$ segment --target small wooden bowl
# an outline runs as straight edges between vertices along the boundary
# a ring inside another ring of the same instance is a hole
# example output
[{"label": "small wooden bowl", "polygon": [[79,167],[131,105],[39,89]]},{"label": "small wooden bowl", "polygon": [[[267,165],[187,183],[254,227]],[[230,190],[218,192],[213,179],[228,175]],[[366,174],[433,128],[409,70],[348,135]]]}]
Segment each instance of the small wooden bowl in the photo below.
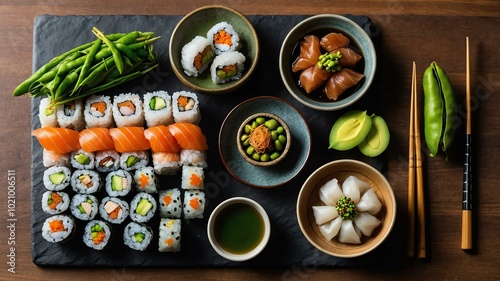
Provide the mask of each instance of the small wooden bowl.
[{"label": "small wooden bowl", "polygon": [[[285,158],[289,151],[291,146],[292,138],[289,127],[287,125],[281,118],[274,114],[268,113],[257,113],[248,117],[240,126],[236,137],[236,141],[238,146],[238,150],[241,155],[245,160],[253,165],[258,166],[266,167],[274,165],[278,163]],[[246,149],[243,145],[241,141],[241,137],[244,133],[244,129],[246,124],[250,123],[250,122],[258,117],[273,118],[284,128],[285,134],[287,140],[284,149],[281,153],[279,157],[273,160],[267,161],[265,162],[261,161],[257,161],[252,158],[246,153]]]}]

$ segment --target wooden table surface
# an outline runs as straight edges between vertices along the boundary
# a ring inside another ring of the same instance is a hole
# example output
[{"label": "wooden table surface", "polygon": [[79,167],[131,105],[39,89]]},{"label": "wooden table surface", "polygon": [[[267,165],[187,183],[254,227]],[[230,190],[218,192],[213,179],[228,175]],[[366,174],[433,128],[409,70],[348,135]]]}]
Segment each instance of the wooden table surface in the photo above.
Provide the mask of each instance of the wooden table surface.
[{"label": "wooden table surface", "polygon": [[[0,50],[0,90],[3,109],[0,114],[0,172],[1,176],[0,207],[0,280],[123,280],[165,279],[176,280],[347,280],[370,280],[374,279],[397,280],[491,280],[500,278],[500,187],[499,169],[500,165],[500,113],[500,100],[496,96],[500,88],[500,5],[494,0],[463,1],[441,0],[400,1],[396,0],[346,1],[310,0],[249,1],[235,0],[217,2],[235,8],[247,15],[269,14],[273,15],[335,13],[366,14],[381,27],[378,63],[380,98],[378,108],[391,129],[391,144],[386,153],[388,176],[396,194],[398,205],[398,225],[406,226],[407,210],[407,181],[409,104],[412,61],[416,61],[421,85],[421,74],[431,61],[435,60],[445,68],[454,84],[458,98],[461,126],[458,130],[457,147],[446,162],[443,156],[433,158],[425,157],[424,162],[428,195],[428,234],[429,256],[427,260],[406,259],[400,267],[390,269],[364,268],[318,268],[305,263],[277,269],[173,268],[146,268],[56,269],[40,268],[32,263],[30,243],[30,141],[30,99],[26,96],[13,98],[12,90],[32,72],[32,41],[34,17],[41,14],[66,15],[97,15],[134,14],[183,15],[196,8],[216,1],[189,0],[179,1],[120,1],[116,0],[56,1],[11,0],[0,5]],[[475,166],[474,173],[475,182],[474,251],[467,252],[460,249],[462,192],[465,79],[465,36],[470,36],[472,69],[471,78]],[[15,229],[9,229],[8,212],[10,207],[15,207]],[[9,206],[8,191],[15,188],[15,204]],[[9,272],[9,261],[15,261],[15,273]],[[8,182],[12,175],[16,182]]]}]

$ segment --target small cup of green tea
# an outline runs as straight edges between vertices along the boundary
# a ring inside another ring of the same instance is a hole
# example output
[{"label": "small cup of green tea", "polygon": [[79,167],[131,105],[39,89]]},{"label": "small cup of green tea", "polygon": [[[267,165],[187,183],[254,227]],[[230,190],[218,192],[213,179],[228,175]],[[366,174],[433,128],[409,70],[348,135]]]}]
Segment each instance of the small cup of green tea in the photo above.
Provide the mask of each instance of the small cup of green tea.
[{"label": "small cup of green tea", "polygon": [[210,243],[216,252],[223,257],[232,261],[243,261],[251,259],[258,255],[267,245],[270,235],[271,228],[269,218],[266,212],[262,206],[253,200],[242,197],[233,197],[222,202],[216,207],[210,216],[207,228],[207,232]]}]

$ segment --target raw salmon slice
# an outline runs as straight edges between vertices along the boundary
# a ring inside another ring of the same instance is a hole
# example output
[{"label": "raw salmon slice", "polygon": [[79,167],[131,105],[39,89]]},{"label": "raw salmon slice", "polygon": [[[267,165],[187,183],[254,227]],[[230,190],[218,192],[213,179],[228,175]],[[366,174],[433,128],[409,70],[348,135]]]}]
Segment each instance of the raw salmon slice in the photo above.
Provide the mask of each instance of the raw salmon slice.
[{"label": "raw salmon slice", "polygon": [[47,150],[56,152],[62,154],[68,153],[72,151],[76,150],[80,148],[79,138],[79,134],[77,131],[65,128],[51,127],[45,127],[34,130],[31,134],[36,137],[43,148]]}]

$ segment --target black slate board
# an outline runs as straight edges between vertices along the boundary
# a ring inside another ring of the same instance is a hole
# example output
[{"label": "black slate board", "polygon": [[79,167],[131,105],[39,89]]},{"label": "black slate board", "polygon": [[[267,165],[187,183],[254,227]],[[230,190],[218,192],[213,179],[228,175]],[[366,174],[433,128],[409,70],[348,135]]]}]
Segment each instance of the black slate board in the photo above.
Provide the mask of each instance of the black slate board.
[{"label": "black slate board", "polygon": [[[40,200],[44,189],[42,178],[44,169],[42,163],[42,150],[36,138],[32,140],[32,258],[34,263],[40,266],[74,267],[101,266],[220,267],[281,267],[309,269],[317,267],[346,266],[394,266],[401,262],[401,252],[397,250],[394,231],[386,242],[373,252],[362,257],[351,259],[342,259],[329,256],[315,249],[303,236],[296,221],[295,209],[296,199],[302,184],[309,174],[323,164],[341,158],[352,158],[368,162],[380,170],[384,170],[383,158],[366,159],[357,151],[341,153],[326,149],[328,133],[334,121],[342,112],[318,112],[301,105],[290,96],[281,82],[278,67],[278,56],[282,41],[291,27],[308,16],[248,16],[258,34],[261,45],[261,56],[255,73],[245,86],[233,94],[218,96],[199,95],[203,120],[201,126],[208,139],[210,149],[208,153],[208,168],[205,172],[207,201],[204,220],[182,220],[182,251],[178,253],[161,253],[157,251],[159,218],[155,217],[149,224],[155,231],[153,241],[145,252],[134,251],[123,245],[121,236],[124,226],[114,226],[115,236],[107,250],[95,251],[85,246],[82,241],[84,222],[77,222],[77,230],[74,238],[65,244],[52,244],[45,241],[40,234],[43,221],[49,216],[41,210]],[[309,160],[300,175],[284,186],[272,189],[258,189],[246,186],[231,177],[222,164],[217,147],[219,129],[227,113],[239,103],[249,98],[263,95],[278,96],[292,103],[303,113],[311,129],[313,143]],[[33,70],[37,69],[53,57],[73,47],[94,39],[91,29],[94,25],[106,33],[127,32],[132,30],[153,31],[162,37],[154,46],[159,55],[160,68],[152,73],[106,92],[111,95],[123,92],[133,92],[143,94],[149,91],[163,89],[171,93],[178,90],[188,90],[172,73],[168,59],[168,44],[171,32],[182,16],[59,16],[43,15],[36,18],[34,27]],[[249,261],[238,263],[228,261],[217,255],[210,245],[206,233],[208,216],[219,202],[234,196],[245,196],[258,201],[268,212],[272,227],[271,237],[268,246],[259,256]],[[365,29],[374,39],[378,38],[379,30],[367,17],[347,15]],[[373,105],[376,94],[376,87],[353,107],[377,112]],[[180,187],[180,176],[161,178],[161,187]],[[37,115],[39,99],[32,99],[32,129],[40,127]]]}]

